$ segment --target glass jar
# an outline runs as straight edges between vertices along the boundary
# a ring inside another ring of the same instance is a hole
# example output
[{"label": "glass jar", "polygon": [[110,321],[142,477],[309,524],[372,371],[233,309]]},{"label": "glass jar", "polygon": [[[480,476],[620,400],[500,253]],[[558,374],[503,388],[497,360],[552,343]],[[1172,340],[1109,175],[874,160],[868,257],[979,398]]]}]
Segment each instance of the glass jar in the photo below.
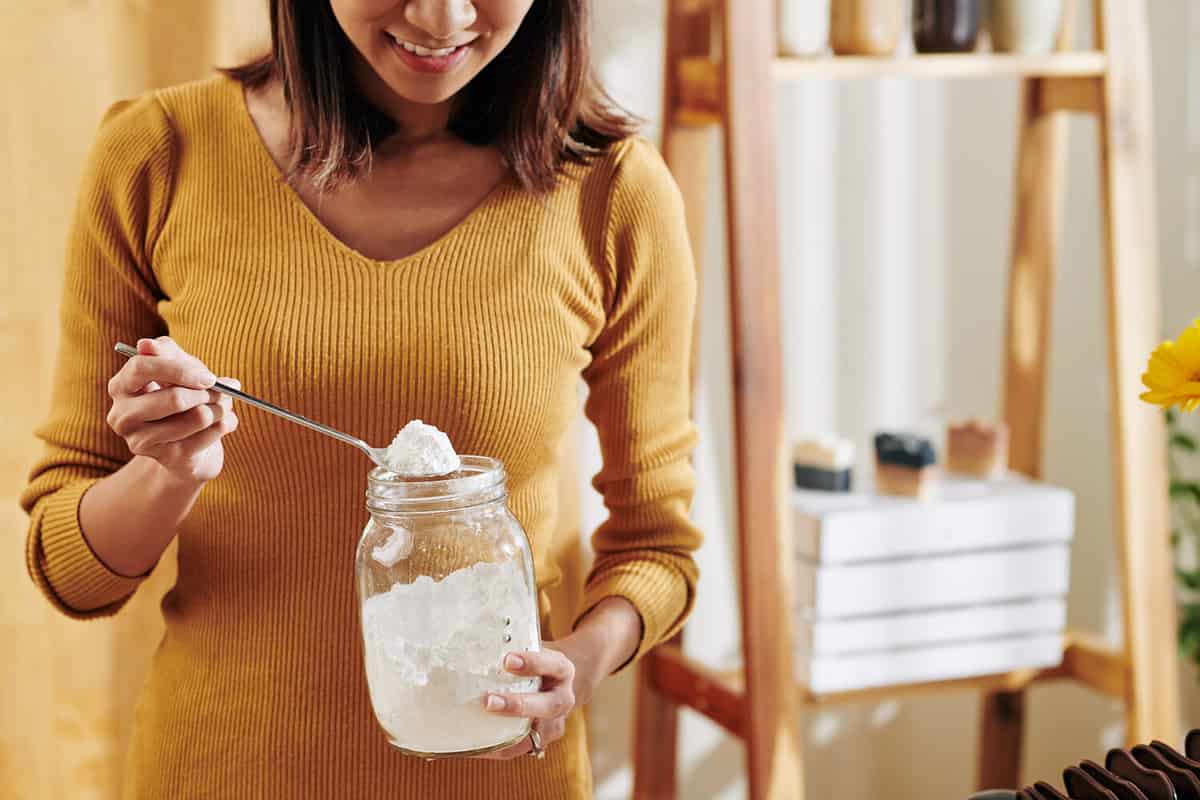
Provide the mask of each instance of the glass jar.
[{"label": "glass jar", "polygon": [[449,476],[431,479],[407,478],[376,468],[368,476],[367,507],[370,515],[357,548],[356,564],[368,686],[374,712],[390,743],[406,753],[428,758],[476,755],[512,745],[530,733],[531,721],[484,711],[488,692],[536,692],[541,679],[517,677],[503,670],[502,661],[508,652],[540,649],[541,639],[533,565],[527,536],[507,506],[506,474],[499,460],[463,455],[461,469]]},{"label": "glass jar", "polygon": [[906,6],[903,0],[831,0],[830,37],[832,48],[837,55],[857,55],[880,56],[892,55],[898,46]]},{"label": "glass jar", "polygon": [[788,56],[810,57],[822,54],[828,49],[829,43],[830,15],[830,0],[778,0],[778,25],[779,47],[781,54]]},{"label": "glass jar", "polygon": [[975,49],[982,16],[981,0],[914,0],[912,25],[915,49],[921,53],[944,53],[967,52]]},{"label": "glass jar", "polygon": [[1063,0],[988,0],[988,25],[993,49],[997,52],[1043,55],[1054,51],[1061,26],[1064,7]]}]

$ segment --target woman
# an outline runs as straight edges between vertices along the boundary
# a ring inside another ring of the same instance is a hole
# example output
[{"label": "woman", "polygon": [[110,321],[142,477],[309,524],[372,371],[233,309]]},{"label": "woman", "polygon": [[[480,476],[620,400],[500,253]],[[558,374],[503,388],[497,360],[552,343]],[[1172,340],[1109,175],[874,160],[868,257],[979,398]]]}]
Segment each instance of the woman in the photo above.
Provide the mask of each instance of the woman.
[{"label": "woman", "polygon": [[[575,798],[591,795],[582,706],[600,681],[676,631],[692,605],[699,535],[686,518],[692,490],[687,368],[695,286],[677,190],[660,159],[592,80],[588,63],[586,0],[273,0],[271,54],[219,77],[121,102],[105,116],[87,168],[70,243],[57,382],[49,421],[39,431],[47,446],[22,500],[31,517],[27,551],[31,577],[58,609],[80,619],[115,614],[178,534],[180,576],[162,604],[167,629],[137,708],[126,797]],[[256,411],[239,420],[227,398],[211,391],[215,369],[239,377],[252,392],[380,444],[413,417],[442,427],[460,451],[501,458],[510,473],[511,505],[531,539],[545,621],[561,574],[550,553],[556,513],[556,481],[582,375],[591,389],[585,409],[598,429],[605,463],[596,481],[610,515],[594,536],[596,559],[572,623],[539,653],[513,653],[504,664],[513,674],[542,676],[540,693],[486,698],[488,711],[532,718],[537,735],[486,758],[423,762],[390,749],[372,717],[363,671],[352,565],[368,463],[352,449]],[[118,340],[138,340],[139,355],[120,365],[111,348]]]}]

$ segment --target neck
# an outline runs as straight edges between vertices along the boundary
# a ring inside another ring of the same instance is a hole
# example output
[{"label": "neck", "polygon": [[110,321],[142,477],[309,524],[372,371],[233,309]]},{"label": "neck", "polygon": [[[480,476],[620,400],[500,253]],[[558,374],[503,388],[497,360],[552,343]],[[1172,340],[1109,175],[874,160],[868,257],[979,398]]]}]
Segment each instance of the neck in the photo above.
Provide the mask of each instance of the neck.
[{"label": "neck", "polygon": [[452,99],[436,104],[414,103],[394,93],[366,62],[359,56],[354,59],[353,76],[360,90],[370,103],[389,117],[396,125],[396,131],[389,139],[398,144],[414,143],[439,138],[447,132],[452,108]]}]

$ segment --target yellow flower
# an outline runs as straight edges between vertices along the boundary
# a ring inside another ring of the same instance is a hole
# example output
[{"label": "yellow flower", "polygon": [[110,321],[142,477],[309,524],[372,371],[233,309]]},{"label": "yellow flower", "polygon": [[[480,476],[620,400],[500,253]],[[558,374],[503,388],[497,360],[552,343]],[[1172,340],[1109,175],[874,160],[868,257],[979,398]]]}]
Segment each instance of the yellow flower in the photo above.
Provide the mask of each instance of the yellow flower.
[{"label": "yellow flower", "polygon": [[1142,382],[1149,391],[1141,395],[1141,400],[1165,407],[1178,406],[1185,412],[1191,412],[1200,406],[1200,318],[1181,333],[1177,340],[1163,342],[1151,354],[1146,372],[1142,375]]}]

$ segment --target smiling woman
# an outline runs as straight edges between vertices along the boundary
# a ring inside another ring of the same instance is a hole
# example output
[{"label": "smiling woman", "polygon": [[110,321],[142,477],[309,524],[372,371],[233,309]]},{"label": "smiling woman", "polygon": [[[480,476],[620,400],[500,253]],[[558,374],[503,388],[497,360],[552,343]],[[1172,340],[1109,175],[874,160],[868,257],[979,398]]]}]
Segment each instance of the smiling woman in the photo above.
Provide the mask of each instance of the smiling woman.
[{"label": "smiling woman", "polygon": [[[660,157],[590,77],[586,0],[272,0],[270,53],[222,75],[120,102],[105,116],[85,170],[69,243],[54,401],[39,435],[46,445],[21,499],[30,516],[26,555],[30,576],[54,606],[73,618],[101,617],[121,610],[172,540],[178,540],[178,580],[161,606],[166,629],[137,706],[124,797],[586,798],[592,788],[581,706],[601,681],[677,631],[693,604],[699,533],[688,520],[694,443],[687,388],[695,283],[679,194]],[[386,441],[407,419],[427,420],[462,449],[504,464],[513,514],[529,536],[543,642],[504,654],[501,687],[461,698],[475,716],[531,732],[527,737],[486,757],[425,763],[388,747],[368,699],[352,565],[361,519],[365,464],[356,452],[268,415],[238,412],[212,389],[220,368],[255,394],[369,441]],[[555,599],[566,572],[555,559],[559,487],[582,379],[590,388],[586,411],[598,430],[604,463],[595,480],[610,513],[593,537],[595,564],[570,605]],[[112,343],[137,339],[137,356],[118,364]],[[539,690],[510,692],[507,680]]]},{"label": "smiling woman", "polygon": [[589,57],[588,0],[503,0],[397,3],[392,0],[333,0],[329,3],[304,3],[272,0],[273,52],[227,73],[254,90],[277,81],[289,101],[292,114],[286,174],[307,177],[324,190],[359,174],[371,160],[373,145],[395,132],[397,121],[406,118],[405,106],[453,104],[443,125],[467,142],[497,147],[523,186],[536,192],[550,189],[564,160],[582,164],[588,156],[635,132],[635,123],[614,105],[595,77]]}]

